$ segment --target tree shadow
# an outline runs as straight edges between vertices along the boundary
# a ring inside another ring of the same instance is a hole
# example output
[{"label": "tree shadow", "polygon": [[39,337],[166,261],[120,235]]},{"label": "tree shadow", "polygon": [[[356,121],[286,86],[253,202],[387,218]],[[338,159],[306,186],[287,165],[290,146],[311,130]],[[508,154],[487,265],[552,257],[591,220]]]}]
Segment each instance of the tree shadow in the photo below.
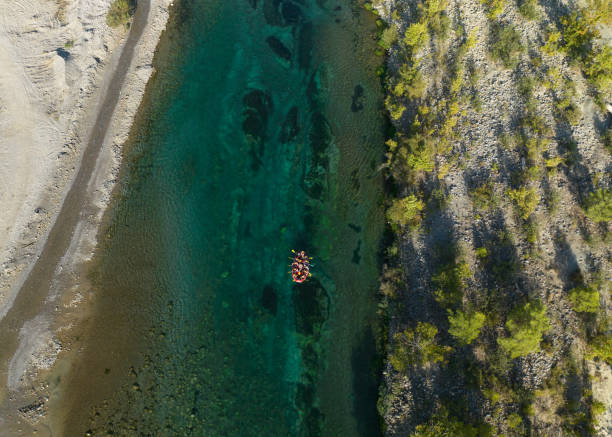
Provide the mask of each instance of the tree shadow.
[{"label": "tree shadow", "polygon": [[353,347],[351,359],[352,378],[353,388],[353,415],[357,422],[359,437],[376,437],[381,436],[380,419],[376,406],[378,397],[378,388],[381,378],[380,372],[382,363],[380,354],[377,354],[377,348],[376,341],[372,328],[368,328],[361,335],[356,346]]}]

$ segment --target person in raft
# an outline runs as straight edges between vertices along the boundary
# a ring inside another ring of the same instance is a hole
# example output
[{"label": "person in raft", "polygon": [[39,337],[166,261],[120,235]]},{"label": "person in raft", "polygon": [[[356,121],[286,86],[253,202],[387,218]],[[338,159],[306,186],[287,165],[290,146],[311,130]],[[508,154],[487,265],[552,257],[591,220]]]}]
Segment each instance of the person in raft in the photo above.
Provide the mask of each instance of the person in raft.
[{"label": "person in raft", "polygon": [[310,266],[310,259],[303,250],[297,253],[293,250],[292,251],[295,255],[291,266],[292,268],[291,272],[293,281],[299,283],[304,282],[311,274],[309,270]]}]

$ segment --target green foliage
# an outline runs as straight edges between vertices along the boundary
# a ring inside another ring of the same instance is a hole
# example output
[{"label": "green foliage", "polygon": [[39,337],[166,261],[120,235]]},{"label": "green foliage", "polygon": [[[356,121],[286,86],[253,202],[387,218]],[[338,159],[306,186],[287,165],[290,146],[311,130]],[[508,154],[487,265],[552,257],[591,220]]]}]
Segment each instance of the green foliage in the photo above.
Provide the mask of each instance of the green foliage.
[{"label": "green foliage", "polygon": [[524,48],[521,42],[520,35],[512,24],[504,25],[496,24],[492,26],[490,50],[493,59],[501,61],[505,68],[515,68],[519,61],[520,54],[523,52]]},{"label": "green foliage", "polygon": [[600,402],[601,401],[594,400],[591,407],[591,412],[593,416],[597,416],[602,414],[606,411],[606,407],[604,403]]},{"label": "green foliage", "polygon": [[423,366],[428,363],[434,363],[444,361],[446,354],[452,349],[447,346],[438,345],[435,340],[438,331],[436,327],[428,323],[423,322],[419,322],[415,329],[408,328],[402,332],[397,333],[393,338],[393,348],[390,358],[390,362],[395,369],[399,372],[406,372],[411,366]]},{"label": "green foliage", "polygon": [[590,46],[592,41],[598,34],[597,30],[593,27],[594,23],[583,10],[579,10],[561,18],[562,32],[562,49],[571,59],[578,60],[589,54]]},{"label": "green foliage", "polygon": [[463,291],[466,285],[466,280],[473,275],[467,263],[463,262],[458,263],[451,263],[443,266],[437,274],[432,277],[432,284],[437,288],[434,292],[436,300],[442,305],[448,307],[452,306],[460,302],[463,295]]},{"label": "green foliage", "polygon": [[425,45],[429,39],[428,26],[427,22],[418,22],[410,25],[406,30],[403,41],[405,45],[413,50],[417,50]]},{"label": "green foliage", "polygon": [[546,308],[540,301],[533,301],[517,307],[510,312],[506,325],[507,330],[510,332],[511,336],[506,338],[498,338],[497,341],[501,348],[513,359],[517,357],[541,350],[539,346],[543,335],[549,328],[549,320],[546,314]]},{"label": "green foliage", "polygon": [[591,83],[601,91],[606,93],[610,93],[612,86],[612,47],[605,45],[590,55],[585,65],[584,70],[585,74]]},{"label": "green foliage", "polygon": [[529,20],[536,20],[540,18],[540,15],[537,8],[538,4],[537,0],[523,0],[519,6],[518,10],[520,14]]},{"label": "green foliage", "polygon": [[486,259],[489,255],[489,250],[485,247],[479,247],[475,249],[476,256],[480,259]]},{"label": "green foliage", "polygon": [[496,198],[493,190],[493,186],[491,182],[487,182],[469,192],[472,199],[473,204],[477,209],[484,210],[489,210],[493,208],[497,205],[497,198]]},{"label": "green foliage", "polygon": [[520,415],[516,413],[511,413],[508,417],[506,421],[508,428],[513,430],[518,428],[522,423],[522,419]]},{"label": "green foliage", "polygon": [[612,189],[607,190],[599,189],[588,196],[584,206],[585,214],[592,220],[596,222],[603,222],[612,220]]},{"label": "green foliage", "polygon": [[467,313],[458,310],[454,313],[449,310],[448,313],[449,329],[449,333],[461,344],[467,345],[477,338],[484,324],[486,316],[480,312]]},{"label": "green foliage", "polygon": [[418,198],[413,194],[411,194],[406,197],[399,199],[394,199],[391,205],[387,211],[387,219],[392,224],[402,226],[415,226],[419,224],[421,220],[421,212],[425,205],[423,201]]},{"label": "green foliage", "polygon": [[496,19],[503,11],[505,5],[503,0],[480,0],[485,7],[487,11],[487,17],[492,20]]},{"label": "green foliage", "polygon": [[410,435],[412,437],[476,437],[480,434],[477,428],[469,424],[465,424],[459,421],[455,418],[449,416],[447,412],[444,410],[434,415],[427,423],[421,424],[416,427],[415,432]]},{"label": "green foliage", "polygon": [[394,120],[399,120],[402,116],[406,108],[401,102],[395,102],[389,94],[385,100],[385,105],[390,114],[391,118]]},{"label": "green foliage", "polygon": [[592,285],[587,285],[574,288],[569,293],[570,299],[573,305],[574,311],[580,312],[597,313],[599,310],[599,299],[600,297],[598,289]]},{"label": "green foliage", "polygon": [[586,353],[586,358],[591,360],[596,359],[601,360],[605,362],[609,365],[612,365],[612,339],[610,336],[602,334],[595,337],[590,341],[589,340],[587,355]]},{"label": "green foliage", "polygon": [[387,50],[397,41],[398,35],[397,26],[393,25],[385,29],[384,29],[379,40],[378,44],[382,47]]},{"label": "green foliage", "polygon": [[533,187],[529,188],[522,187],[518,189],[510,189],[505,192],[515,205],[521,218],[522,218],[526,221],[535,210],[540,200],[540,198]]},{"label": "green foliage", "polygon": [[430,172],[434,170],[433,150],[426,148],[420,148],[409,154],[406,161],[407,165],[413,170],[418,171]]},{"label": "green foliage", "polygon": [[108,12],[106,16],[106,23],[111,27],[117,27],[125,24],[129,22],[130,18],[133,13],[135,9],[135,5],[134,0],[114,0],[111,4]]}]

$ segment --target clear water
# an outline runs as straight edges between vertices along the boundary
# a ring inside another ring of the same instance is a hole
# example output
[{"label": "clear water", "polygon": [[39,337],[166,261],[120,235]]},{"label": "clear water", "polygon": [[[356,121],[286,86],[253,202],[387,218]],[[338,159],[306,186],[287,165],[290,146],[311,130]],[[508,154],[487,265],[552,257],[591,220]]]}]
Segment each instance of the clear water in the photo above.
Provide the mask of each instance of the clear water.
[{"label": "clear water", "polygon": [[[92,435],[301,436],[378,436],[376,355],[373,332],[376,312],[377,253],[382,227],[380,162],[384,138],[380,83],[374,71],[381,61],[374,56],[376,28],[372,17],[349,0],[182,0],[175,6],[173,18],[156,55],[156,71],[133,129],[116,198],[92,276],[97,299],[86,349],[78,362],[66,399],[72,412],[66,420],[66,435]],[[313,258],[313,279],[302,285],[293,284],[288,273],[290,249],[305,249]]]}]

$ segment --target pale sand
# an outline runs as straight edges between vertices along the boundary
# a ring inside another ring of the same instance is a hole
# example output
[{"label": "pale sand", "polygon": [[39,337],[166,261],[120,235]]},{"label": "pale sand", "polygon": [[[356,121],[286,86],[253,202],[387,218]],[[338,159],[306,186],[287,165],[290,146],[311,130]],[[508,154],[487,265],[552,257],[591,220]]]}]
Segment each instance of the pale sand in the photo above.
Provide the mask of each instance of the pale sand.
[{"label": "pale sand", "polygon": [[24,435],[36,428],[44,434],[44,405],[27,414],[17,410],[29,401],[49,401],[39,374],[51,368],[62,348],[58,327],[64,330],[78,322],[78,308],[86,299],[78,286],[84,281],[77,273],[80,265],[91,257],[96,243],[96,233],[115,181],[121,157],[121,146],[125,141],[148,80],[153,71],[151,64],[157,41],[166,24],[170,0],[141,0],[130,35],[123,29],[110,29],[104,21],[110,0],[17,0],[0,3],[0,203],[0,340],[3,346],[0,357],[0,436],[13,435],[22,427]]}]

